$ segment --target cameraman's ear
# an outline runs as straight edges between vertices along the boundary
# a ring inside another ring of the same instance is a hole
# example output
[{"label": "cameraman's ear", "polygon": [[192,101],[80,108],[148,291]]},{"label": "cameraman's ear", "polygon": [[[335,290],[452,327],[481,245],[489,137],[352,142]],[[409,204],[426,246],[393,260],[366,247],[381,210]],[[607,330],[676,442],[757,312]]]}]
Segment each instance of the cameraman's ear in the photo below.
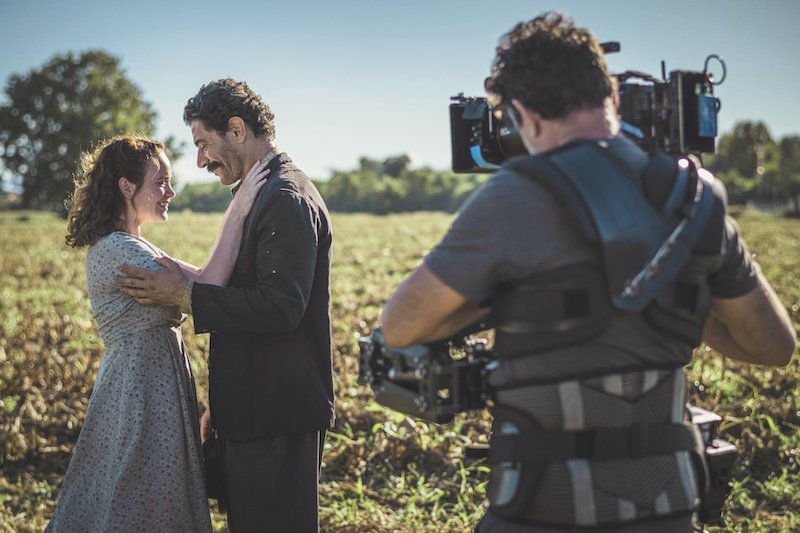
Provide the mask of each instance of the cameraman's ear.
[{"label": "cameraman's ear", "polygon": [[516,108],[512,106],[507,105],[503,107],[503,112],[507,115],[515,129],[518,130],[522,127],[522,123],[520,115]]},{"label": "cameraman's ear", "polygon": [[132,199],[135,194],[136,190],[136,185],[130,182],[125,177],[121,177],[118,182],[118,185],[121,192],[127,199]]},{"label": "cameraman's ear", "polygon": [[534,138],[538,137],[541,131],[541,117],[536,113],[528,109],[517,99],[512,99],[511,102],[513,108],[516,112],[516,118],[518,123],[517,128],[521,133],[523,130]]}]

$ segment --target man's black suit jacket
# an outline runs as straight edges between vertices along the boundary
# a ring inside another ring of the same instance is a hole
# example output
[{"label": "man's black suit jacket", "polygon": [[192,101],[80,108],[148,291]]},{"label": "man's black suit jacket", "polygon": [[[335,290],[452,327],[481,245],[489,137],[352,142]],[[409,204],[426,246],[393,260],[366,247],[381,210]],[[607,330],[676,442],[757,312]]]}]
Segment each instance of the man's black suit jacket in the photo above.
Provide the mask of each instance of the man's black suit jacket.
[{"label": "man's black suit jacket", "polygon": [[332,428],[335,415],[331,354],[330,295],[331,225],[328,210],[313,183],[282,153],[269,162],[270,173],[255,202],[245,223],[240,251],[227,288],[195,283],[192,294],[192,309],[196,333],[210,333],[209,382],[211,413],[220,436],[228,440],[239,441]]}]

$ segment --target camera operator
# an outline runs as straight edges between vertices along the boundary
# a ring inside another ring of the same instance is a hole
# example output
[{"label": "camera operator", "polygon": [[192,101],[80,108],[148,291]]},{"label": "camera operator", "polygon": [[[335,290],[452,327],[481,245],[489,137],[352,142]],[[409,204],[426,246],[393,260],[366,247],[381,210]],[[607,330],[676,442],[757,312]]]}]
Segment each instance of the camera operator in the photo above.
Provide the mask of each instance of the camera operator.
[{"label": "camera operator", "polygon": [[554,532],[569,528],[610,532],[690,532],[703,469],[695,467],[695,447],[686,444],[686,380],[683,370],[701,340],[727,357],[754,364],[784,366],[791,360],[796,336],[789,316],[749,253],[735,222],[724,214],[718,215],[718,253],[691,256],[690,294],[709,296],[686,312],[675,311],[679,299],[663,298],[664,313],[623,311],[611,304],[605,281],[631,262],[625,254],[603,257],[603,244],[579,231],[578,215],[520,161],[583,154],[573,167],[594,174],[591,179],[610,180],[607,162],[642,189],[652,158],[620,134],[616,83],[606,70],[602,49],[591,34],[557,13],[548,13],[518,25],[501,39],[486,88],[495,109],[510,114],[531,156],[507,164],[468,200],[444,238],[397,290],[382,314],[382,331],[388,346],[403,347],[448,337],[487,311],[496,332],[494,349],[499,363],[489,376],[494,398],[488,493],[490,506],[477,531]]}]

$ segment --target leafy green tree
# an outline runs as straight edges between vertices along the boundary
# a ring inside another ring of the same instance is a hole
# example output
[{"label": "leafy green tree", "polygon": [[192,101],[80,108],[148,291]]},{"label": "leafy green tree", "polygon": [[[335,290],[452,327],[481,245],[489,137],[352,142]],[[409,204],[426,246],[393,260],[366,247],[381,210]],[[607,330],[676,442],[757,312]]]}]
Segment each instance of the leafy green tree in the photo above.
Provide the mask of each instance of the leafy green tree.
[{"label": "leafy green tree", "polygon": [[399,178],[406,172],[411,161],[410,156],[403,154],[398,156],[390,157],[382,161],[373,160],[367,157],[362,157],[359,159],[360,173],[371,173],[377,176],[388,176],[394,178]]},{"label": "leafy green tree", "polygon": [[778,178],[782,192],[792,202],[794,215],[800,215],[800,136],[790,136],[782,139],[779,144],[779,151],[780,155],[779,164]]},{"label": "leafy green tree", "polygon": [[741,122],[736,124],[731,132],[724,135],[720,138],[716,155],[707,166],[726,184],[733,196],[744,193],[749,198],[757,195],[768,196],[774,191],[774,180],[778,157],[777,147],[771,136],[767,127],[763,122]]},{"label": "leafy green tree", "polygon": [[382,173],[388,176],[395,178],[401,177],[404,172],[406,172],[411,161],[409,156],[404,153],[402,156],[390,157],[385,160],[382,165],[383,171]]},{"label": "leafy green tree", "polygon": [[[63,211],[63,202],[72,188],[72,177],[78,170],[82,153],[91,150],[95,143],[121,133],[153,134],[157,115],[150,103],[144,100],[141,91],[120,67],[120,59],[96,49],[76,55],[69,53],[55,56],[41,68],[23,75],[13,74],[7,82],[6,92],[10,102],[0,108],[0,158],[8,172],[18,180],[22,188],[22,207]],[[173,138],[165,139],[168,154],[173,160],[179,158],[183,146],[177,146]]]},{"label": "leafy green tree", "polygon": [[747,199],[756,197],[756,192],[757,182],[755,179],[742,176],[735,170],[728,170],[730,171],[715,172],[715,176],[721,180],[725,185],[727,191],[729,203],[734,204],[744,204]]},{"label": "leafy green tree", "polygon": [[753,178],[758,174],[759,166],[763,166],[765,157],[772,154],[764,152],[768,146],[774,144],[767,126],[762,122],[740,122],[735,125],[733,130],[720,138],[718,153],[715,163],[725,167],[718,170],[734,170],[744,177]]},{"label": "leafy green tree", "polygon": [[383,172],[383,166],[380,161],[374,160],[364,156],[359,159],[359,168],[361,173],[371,172],[376,175],[381,175]]}]

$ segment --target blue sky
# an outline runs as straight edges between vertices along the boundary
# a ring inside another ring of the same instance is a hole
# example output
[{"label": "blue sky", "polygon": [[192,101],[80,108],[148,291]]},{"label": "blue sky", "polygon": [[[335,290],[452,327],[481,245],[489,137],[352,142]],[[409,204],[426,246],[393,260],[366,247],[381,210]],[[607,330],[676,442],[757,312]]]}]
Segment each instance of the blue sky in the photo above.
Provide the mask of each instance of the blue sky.
[{"label": "blue sky", "polygon": [[173,135],[187,143],[187,155],[173,167],[178,179],[185,182],[217,179],[196,167],[189,129],[182,123],[182,107],[203,83],[226,76],[245,81],[269,104],[276,116],[277,142],[312,179],[328,179],[332,170],[353,170],[362,155],[375,159],[406,153],[414,165],[444,170],[450,165],[448,99],[459,92],[481,96],[498,38],[517,23],[554,8],[573,17],[578,25],[588,27],[600,41],[620,41],[623,51],[607,57],[611,71],[637,70],[660,76],[662,59],[669,70],[701,70],[708,54],[720,54],[727,62],[728,78],[715,90],[722,103],[718,127],[723,134],[741,120],[764,120],[775,139],[800,132],[800,70],[798,66],[800,2],[794,0],[726,1],[516,1],[315,1],[307,0],[215,2],[138,1],[122,3],[88,0],[0,0],[0,78],[4,86],[9,75],[39,68],[55,54],[99,48],[121,58],[123,67],[160,114],[155,138]]}]

